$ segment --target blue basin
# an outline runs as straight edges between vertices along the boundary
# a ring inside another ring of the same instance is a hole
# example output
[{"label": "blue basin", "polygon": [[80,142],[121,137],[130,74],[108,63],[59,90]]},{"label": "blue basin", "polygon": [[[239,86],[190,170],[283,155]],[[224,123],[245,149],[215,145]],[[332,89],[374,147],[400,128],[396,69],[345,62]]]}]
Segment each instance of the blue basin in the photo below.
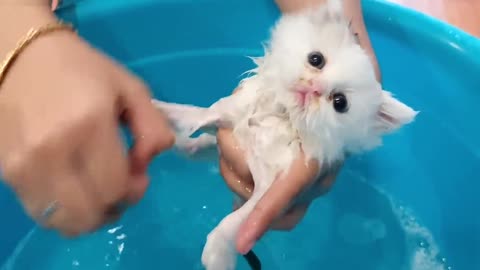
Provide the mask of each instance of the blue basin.
[{"label": "blue basin", "polygon": [[[349,159],[333,190],[313,205],[303,223],[290,233],[270,232],[255,248],[266,269],[364,269],[368,270],[439,269],[480,269],[480,176],[480,123],[476,118],[480,95],[480,41],[460,30],[426,16],[385,1],[365,0],[363,4],[367,26],[381,67],[385,89],[393,92],[398,98],[421,112],[414,123],[387,138],[384,146],[372,152]],[[171,101],[207,105],[234,89],[244,71],[253,66],[247,56],[262,55],[261,42],[269,38],[269,28],[280,14],[271,0],[115,0],[89,1],[83,0],[75,6],[67,5],[57,12],[59,16],[74,23],[83,37],[146,80],[157,98]],[[8,188],[0,186],[0,203],[4,217],[0,225],[0,265],[5,261],[5,269],[180,269],[201,269],[200,256],[206,235],[231,208],[231,195],[221,180],[216,163],[187,161],[169,152],[158,157],[149,168],[152,178],[152,184],[144,200],[125,215],[123,219],[92,235],[69,241],[60,238],[54,234],[37,230],[26,216]],[[238,269],[248,269],[246,263],[240,260]]]}]

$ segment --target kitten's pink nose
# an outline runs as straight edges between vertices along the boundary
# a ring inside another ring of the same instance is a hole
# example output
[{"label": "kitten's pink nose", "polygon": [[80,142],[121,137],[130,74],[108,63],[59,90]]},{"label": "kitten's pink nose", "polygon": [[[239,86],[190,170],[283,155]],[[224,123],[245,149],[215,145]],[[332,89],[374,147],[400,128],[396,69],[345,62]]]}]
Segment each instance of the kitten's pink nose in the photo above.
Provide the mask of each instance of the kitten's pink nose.
[{"label": "kitten's pink nose", "polygon": [[301,84],[296,86],[295,89],[296,94],[298,98],[299,103],[302,107],[307,105],[311,100],[312,98],[316,97],[316,98],[320,97],[324,94],[325,90],[325,88],[320,84],[314,84],[310,80],[308,84]]},{"label": "kitten's pink nose", "polygon": [[310,84],[308,85],[301,85],[296,88],[296,91],[305,95],[312,95],[318,97],[322,96],[324,94],[325,90],[325,89],[322,85],[318,84]]}]

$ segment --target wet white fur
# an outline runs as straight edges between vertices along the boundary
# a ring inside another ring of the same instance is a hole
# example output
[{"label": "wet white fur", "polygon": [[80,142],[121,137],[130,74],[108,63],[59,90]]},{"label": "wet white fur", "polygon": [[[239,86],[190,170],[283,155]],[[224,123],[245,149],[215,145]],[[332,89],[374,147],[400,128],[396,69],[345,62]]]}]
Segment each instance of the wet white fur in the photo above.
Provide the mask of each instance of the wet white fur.
[{"label": "wet white fur", "polygon": [[[223,98],[208,108],[164,102],[153,100],[157,108],[164,111],[177,129],[177,147],[184,151],[194,151],[216,144],[215,135],[205,134],[197,139],[189,137],[197,130],[221,125],[232,127],[239,146],[246,151],[246,158],[255,183],[255,189],[251,198],[241,207],[223,219],[219,225],[209,234],[202,256],[202,262],[207,270],[230,270],[235,268],[236,260],[235,240],[239,228],[279,173],[285,173],[294,159],[299,156],[300,148],[309,157],[318,159],[324,170],[334,163],[344,159],[345,154],[355,154],[381,145],[383,135],[394,131],[413,120],[417,113],[384,90],[376,80],[374,69],[369,57],[357,43],[349,28],[349,22],[344,18],[340,0],[330,0],[325,4],[315,9],[281,17],[272,31],[272,37],[266,49],[264,57],[255,59],[257,66],[249,77],[242,81],[236,94]],[[299,107],[292,89],[301,77],[307,77],[322,81],[327,87],[327,93],[304,109]],[[346,94],[349,104],[348,113],[336,113],[328,96],[335,89]],[[308,66],[307,55],[314,50],[322,52],[327,62],[321,73]]]}]

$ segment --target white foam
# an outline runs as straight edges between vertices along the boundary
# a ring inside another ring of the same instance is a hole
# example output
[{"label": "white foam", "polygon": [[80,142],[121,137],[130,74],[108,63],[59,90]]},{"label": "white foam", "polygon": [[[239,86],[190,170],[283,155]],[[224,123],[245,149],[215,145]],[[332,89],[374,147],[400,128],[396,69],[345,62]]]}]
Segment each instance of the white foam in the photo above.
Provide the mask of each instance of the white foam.
[{"label": "white foam", "polygon": [[430,231],[425,227],[419,224],[410,211],[406,210],[402,207],[399,207],[396,212],[403,227],[407,235],[407,242],[411,256],[410,266],[410,270],[448,270],[452,269],[445,264],[446,260],[447,259],[441,260],[440,251]]},{"label": "white foam", "polygon": [[410,257],[410,261],[404,270],[452,270],[453,268],[449,266],[446,258],[442,258],[439,247],[430,231],[419,223],[415,217],[414,211],[403,206],[395,201],[395,200],[389,193],[382,189],[369,183],[365,177],[358,177],[358,175],[351,171],[348,173],[352,173],[357,176],[356,178],[375,189],[389,200],[392,210],[396,215],[402,227],[406,234],[406,243]]},{"label": "white foam", "polygon": [[373,187],[389,199],[393,211],[396,215],[400,223],[406,234],[406,242],[410,256],[410,261],[405,270],[449,270],[453,269],[446,264],[447,260],[445,258],[441,259],[441,255],[440,250],[431,232],[426,227],[421,225],[416,219],[413,211],[402,206],[396,203],[394,199],[386,192],[376,187]]}]

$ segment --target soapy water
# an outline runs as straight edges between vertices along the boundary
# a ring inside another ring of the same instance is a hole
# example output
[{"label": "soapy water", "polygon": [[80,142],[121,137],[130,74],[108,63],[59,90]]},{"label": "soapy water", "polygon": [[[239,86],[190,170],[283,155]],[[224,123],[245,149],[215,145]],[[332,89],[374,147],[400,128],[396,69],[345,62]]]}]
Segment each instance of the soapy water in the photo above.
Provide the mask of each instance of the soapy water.
[{"label": "soapy water", "polygon": [[[232,208],[231,195],[222,182],[216,166],[211,164],[195,167],[181,166],[162,171],[153,171],[151,187],[142,202],[128,211],[122,219],[91,235],[73,240],[63,239],[54,233],[35,228],[19,243],[15,251],[0,270],[51,270],[156,269],[176,269],[181,270],[202,269],[200,258],[206,235]],[[442,256],[429,230],[421,226],[407,209],[394,203],[390,197],[372,186],[354,171],[346,171],[333,190],[314,204],[301,224],[291,232],[270,232],[253,248],[262,262],[263,269],[322,269],[349,270],[353,269],[382,270],[451,270],[447,259]],[[238,269],[250,269],[245,260],[238,256]]]}]

